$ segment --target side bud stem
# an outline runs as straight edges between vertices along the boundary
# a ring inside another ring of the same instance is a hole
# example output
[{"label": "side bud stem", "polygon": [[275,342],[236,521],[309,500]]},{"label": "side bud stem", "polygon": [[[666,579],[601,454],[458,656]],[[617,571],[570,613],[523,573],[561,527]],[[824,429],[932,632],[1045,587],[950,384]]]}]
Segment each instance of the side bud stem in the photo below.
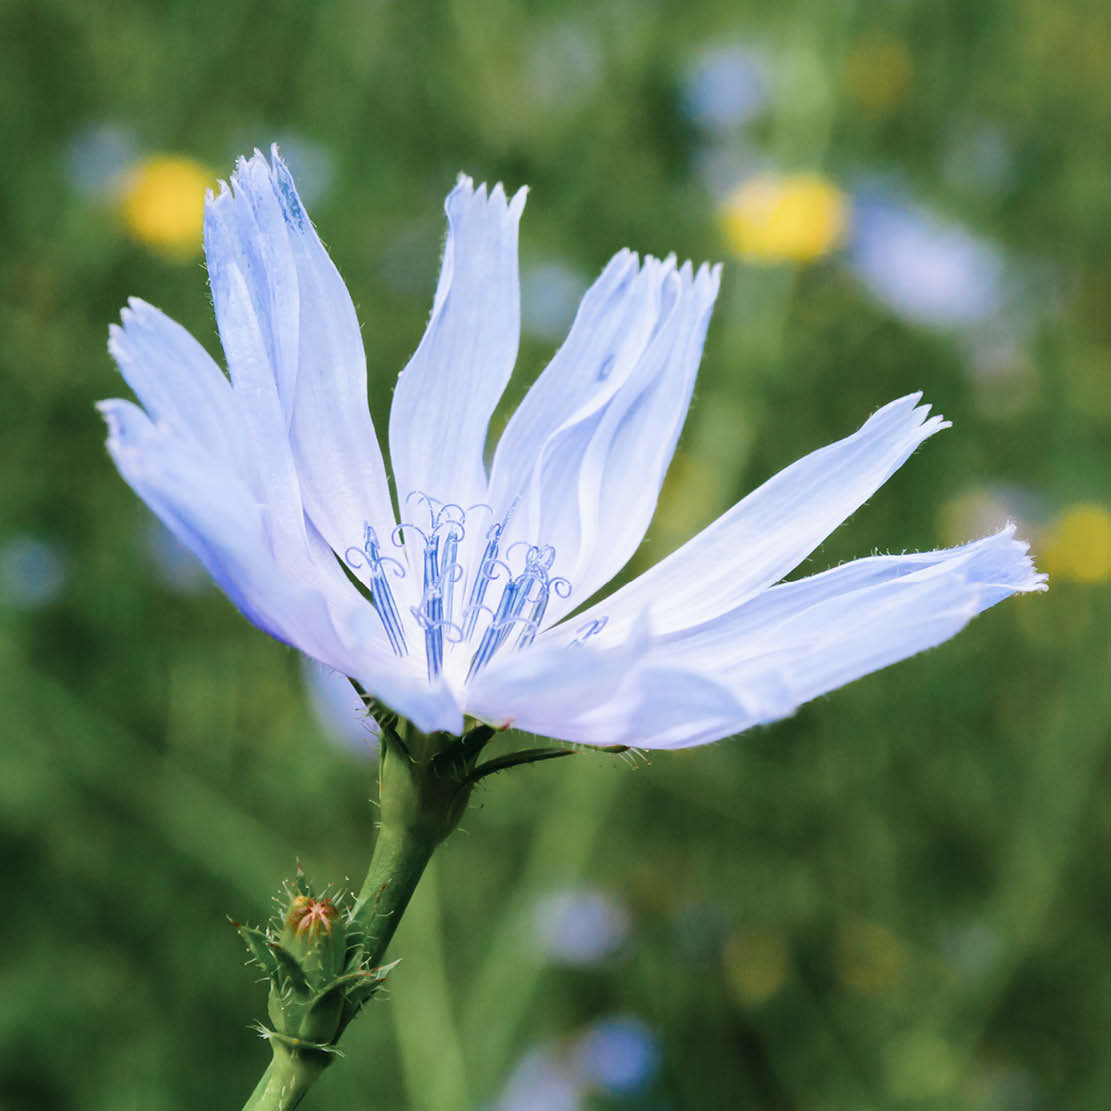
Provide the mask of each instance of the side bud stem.
[{"label": "side bud stem", "polygon": [[266,969],[271,981],[269,1012],[273,1029],[264,1030],[275,1056],[243,1111],[288,1111],[299,1104],[306,1091],[334,1058],[336,1044],[347,1025],[372,996],[389,970],[381,966],[386,950],[434,849],[457,827],[470,797],[476,760],[491,731],[481,726],[461,738],[441,734],[423,735],[404,723],[381,722],[379,769],[380,824],[368,873],[349,916],[342,919],[331,900],[314,896],[300,874],[279,935],[237,926],[254,959]]}]

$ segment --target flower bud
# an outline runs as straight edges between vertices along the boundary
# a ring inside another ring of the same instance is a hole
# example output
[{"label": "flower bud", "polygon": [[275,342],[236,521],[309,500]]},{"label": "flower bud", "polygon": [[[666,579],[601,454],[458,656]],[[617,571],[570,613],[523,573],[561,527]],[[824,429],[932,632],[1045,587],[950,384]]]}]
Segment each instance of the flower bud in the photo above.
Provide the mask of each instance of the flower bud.
[{"label": "flower bud", "polygon": [[306,892],[294,895],[284,917],[280,940],[281,946],[298,959],[310,983],[319,987],[338,976],[343,971],[346,945],[346,930],[344,918],[330,898],[318,898]]}]

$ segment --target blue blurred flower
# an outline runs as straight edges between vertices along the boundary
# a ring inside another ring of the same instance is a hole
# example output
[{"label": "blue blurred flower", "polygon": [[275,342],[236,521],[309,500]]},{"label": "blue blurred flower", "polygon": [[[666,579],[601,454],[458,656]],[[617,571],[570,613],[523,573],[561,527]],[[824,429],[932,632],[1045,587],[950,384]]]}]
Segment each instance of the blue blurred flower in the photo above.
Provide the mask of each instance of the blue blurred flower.
[{"label": "blue blurred flower", "polygon": [[618,252],[584,297],[566,341],[510,419],[488,470],[484,458],[488,422],[512,371],[520,332],[517,225],[526,197],[460,180],[446,201],[449,231],[430,324],[395,389],[388,433],[400,524],[367,405],[365,355],[352,300],[308,219],[288,171],[275,152],[271,164],[257,152],[205,206],[205,244],[213,301],[231,381],[188,333],[150,305],[135,299],[111,332],[109,348],[144,408],[123,400],[104,401],[109,451],[127,482],[198,557],[235,604],[259,627],[363,685],[421,729],[462,732],[464,716],[582,743],[667,748],[704,743],[789,714],[804,701],[953,636],[975,614],[1015,592],[1044,588],[1011,529],[951,550],[864,559],[795,582],[779,582],[882,485],[924,439],[947,425],[912,394],[886,405],[849,436],[805,457],[776,475],[656,567],[567,621],[625,565],[645,536],[689,403],[720,270]]},{"label": "blue blurred flower", "polygon": [[524,266],[521,275],[523,330],[543,339],[557,340],[565,334],[581,298],[586,284],[575,270],[559,261],[547,260]]},{"label": "blue blurred flower", "polygon": [[697,126],[710,131],[725,131],[743,125],[759,113],[767,104],[769,97],[769,60],[763,53],[752,47],[739,44],[714,44],[701,49],[687,65],[682,81],[681,104],[684,112]]},{"label": "blue blurred flower", "polygon": [[60,596],[68,577],[68,561],[63,551],[50,541],[31,535],[22,534],[8,537],[0,545],[0,602],[17,609],[33,609],[49,604]]},{"label": "blue blurred flower", "polygon": [[584,1082],[616,1095],[631,1095],[645,1088],[655,1076],[659,1068],[660,1048],[655,1035],[642,1021],[626,1016],[609,1016],[598,1021],[583,1034],[578,1043],[575,1054],[576,1070]]},{"label": "blue blurred flower", "polygon": [[658,1072],[661,1054],[657,1037],[645,1023],[630,1016],[610,1015],[598,1020],[575,1037],[531,1047],[522,1057],[514,1069],[496,1105],[498,1111],[576,1111],[585,1105],[588,1095],[595,1092],[619,1099],[635,1096],[649,1086]]},{"label": "blue blurred flower", "polygon": [[856,198],[852,218],[853,233],[849,260],[851,269],[876,298],[890,306],[897,313],[913,321],[934,326],[962,326],[978,322],[998,311],[1003,303],[1004,262],[997,248],[925,209],[866,190]]},{"label": "blue blurred flower", "polygon": [[121,124],[105,120],[84,127],[72,136],[65,148],[66,176],[72,187],[83,195],[106,196],[117,191],[128,168],[135,162],[138,151],[137,139],[132,129]]}]

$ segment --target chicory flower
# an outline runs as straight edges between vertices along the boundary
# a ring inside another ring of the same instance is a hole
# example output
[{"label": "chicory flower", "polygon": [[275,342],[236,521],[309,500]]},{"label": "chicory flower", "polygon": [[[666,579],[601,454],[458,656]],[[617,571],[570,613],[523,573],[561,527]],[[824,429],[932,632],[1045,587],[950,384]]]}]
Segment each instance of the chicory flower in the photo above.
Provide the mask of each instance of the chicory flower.
[{"label": "chicory flower", "polygon": [[1016,592],[1046,589],[1011,528],[955,549],[862,559],[798,581],[780,581],[892,475],[923,440],[948,425],[913,394],[887,404],[850,435],[799,460],[773,477],[657,566],[583,610],[629,560],[646,533],[690,400],[721,269],[619,251],[584,297],[567,339],[511,417],[486,467],[487,425],[511,374],[519,341],[518,223],[526,198],[461,179],[447,198],[448,236],[430,322],[394,393],[388,432],[397,511],[367,403],[365,356],[355,306],[300,202],[290,173],[276,152],[240,161],[231,182],[205,202],[205,252],[228,377],[186,331],[152,306],[133,298],[108,346],[142,408],[124,399],[103,402],[110,452],[126,482],[198,557],[234,604],[261,629],[362,684],[369,693],[424,731],[463,732],[464,716],[585,744],[672,748],[704,743],[783,717],[811,698],[949,638],[977,613]]}]

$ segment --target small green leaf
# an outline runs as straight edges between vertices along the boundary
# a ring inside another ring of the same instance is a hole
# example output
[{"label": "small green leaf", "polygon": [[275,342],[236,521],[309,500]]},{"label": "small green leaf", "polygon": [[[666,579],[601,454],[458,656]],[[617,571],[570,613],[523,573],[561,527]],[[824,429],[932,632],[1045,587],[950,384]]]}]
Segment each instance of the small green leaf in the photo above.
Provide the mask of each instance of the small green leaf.
[{"label": "small green leaf", "polygon": [[267,946],[272,952],[278,964],[281,978],[284,982],[281,987],[289,986],[300,998],[307,997],[311,992],[304,970],[298,960],[281,945],[272,941],[267,941]]},{"label": "small green leaf", "polygon": [[340,985],[333,983],[329,988],[321,992],[312,999],[305,1011],[298,1027],[298,1036],[314,1042],[329,1044],[337,1038],[345,1000],[345,993]]},{"label": "small green leaf", "polygon": [[311,895],[311,890],[301,864],[300,859],[297,862],[297,871],[293,881],[292,888],[295,895],[302,895],[307,896]]},{"label": "small green leaf", "polygon": [[467,781],[471,786],[486,776],[517,766],[568,756],[575,755],[575,750],[563,748],[537,748],[524,750],[498,757],[477,766]]},{"label": "small green leaf", "polygon": [[265,932],[256,928],[240,924],[230,919],[251,956],[269,977],[273,978],[277,976],[279,968],[278,961],[271,948],[271,942]]}]

